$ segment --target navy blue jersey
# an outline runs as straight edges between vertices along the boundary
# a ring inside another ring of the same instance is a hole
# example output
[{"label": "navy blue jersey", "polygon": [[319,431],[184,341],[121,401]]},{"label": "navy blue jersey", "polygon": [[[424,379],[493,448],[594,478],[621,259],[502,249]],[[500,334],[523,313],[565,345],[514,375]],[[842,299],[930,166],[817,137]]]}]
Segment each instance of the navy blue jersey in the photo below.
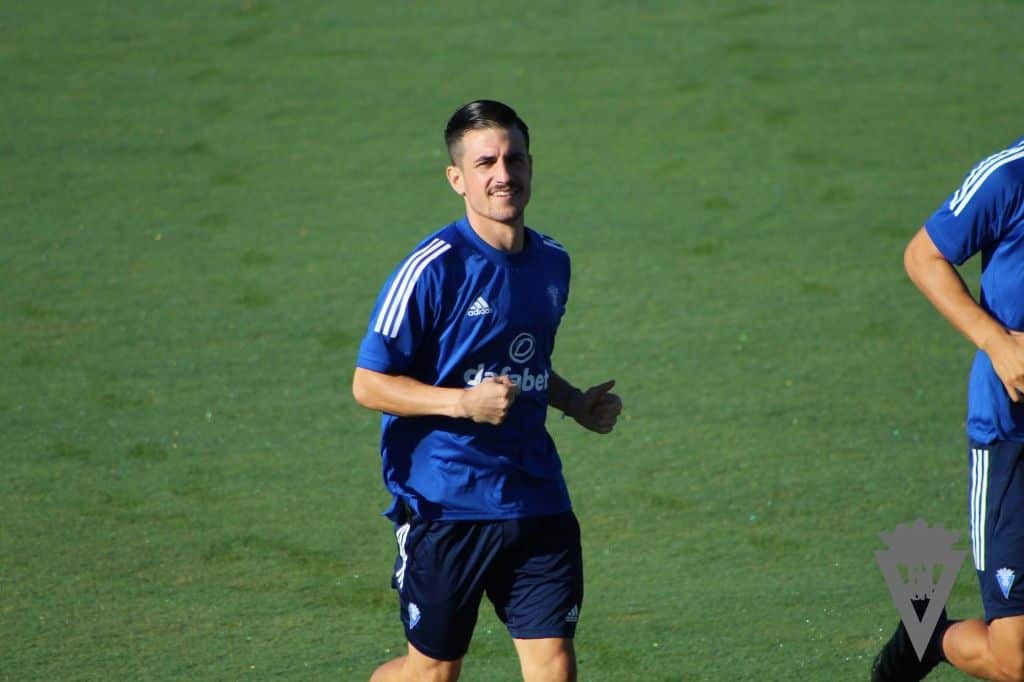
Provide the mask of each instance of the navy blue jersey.
[{"label": "navy blue jersey", "polygon": [[508,375],[522,390],[500,427],[440,416],[409,418],[383,414],[381,446],[384,482],[396,499],[387,515],[398,521],[398,503],[403,499],[421,518],[476,520],[522,518],[570,511],[570,504],[557,450],[545,427],[548,385],[556,332],[565,309],[569,289],[570,267],[568,252],[553,239],[526,228],[524,248],[515,255],[496,250],[481,239],[464,218],[427,237],[392,273],[379,295],[358,354],[357,366],[377,372],[408,376],[432,386],[467,389],[494,375]]},{"label": "navy blue jersey", "polygon": [[[994,318],[1008,329],[1024,332],[1024,137],[1008,148],[983,160],[967,176],[963,183],[924,225],[928,234],[942,255],[953,264],[960,265],[980,251],[982,258],[980,305]],[[975,442],[988,443],[998,440],[1024,441],[1024,405],[1012,404],[986,353],[978,351],[970,375],[968,398],[967,433]]]}]

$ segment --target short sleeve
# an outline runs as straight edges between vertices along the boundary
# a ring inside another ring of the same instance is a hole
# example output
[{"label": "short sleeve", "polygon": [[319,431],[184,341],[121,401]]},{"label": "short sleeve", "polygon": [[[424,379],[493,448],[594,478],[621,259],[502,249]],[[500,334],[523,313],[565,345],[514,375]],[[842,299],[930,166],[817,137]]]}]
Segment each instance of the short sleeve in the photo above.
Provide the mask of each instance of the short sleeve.
[{"label": "short sleeve", "polygon": [[1017,211],[1020,199],[1019,182],[1013,166],[997,163],[987,167],[985,161],[967,176],[963,184],[925,223],[925,228],[931,239],[944,258],[956,265],[962,264],[975,254],[994,246],[1012,226],[1012,220]]},{"label": "short sleeve", "polygon": [[423,338],[431,332],[436,317],[434,313],[441,283],[438,274],[427,266],[450,247],[445,244],[429,252],[430,257],[414,254],[404,261],[390,276],[378,296],[357,356],[356,366],[383,373],[401,373],[408,369]]}]

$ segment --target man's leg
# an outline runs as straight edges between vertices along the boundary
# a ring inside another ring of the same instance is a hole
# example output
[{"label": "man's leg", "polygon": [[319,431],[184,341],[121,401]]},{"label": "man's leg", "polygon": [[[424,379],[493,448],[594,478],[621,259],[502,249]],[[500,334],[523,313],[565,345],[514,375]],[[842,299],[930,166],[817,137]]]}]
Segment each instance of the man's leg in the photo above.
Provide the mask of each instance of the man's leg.
[{"label": "man's leg", "polygon": [[984,621],[975,619],[962,621],[951,626],[947,631],[943,640],[943,647],[947,660],[958,669],[979,678],[1004,682],[1024,682],[1024,616],[994,619],[987,627]]},{"label": "man's leg", "polygon": [[510,542],[507,560],[488,586],[487,592],[498,616],[507,626],[515,644],[524,680],[528,682],[574,682],[578,676],[573,641],[583,599],[583,569],[579,526],[574,515],[570,512],[552,516],[523,519],[506,523],[506,540]]},{"label": "man's leg", "polygon": [[443,661],[432,658],[418,651],[410,644],[408,648],[408,654],[391,660],[377,668],[370,678],[370,682],[455,682],[459,678],[462,660]]},{"label": "man's leg", "polygon": [[576,661],[572,638],[544,638],[542,639],[513,639],[519,658],[524,682],[575,682],[577,678]]}]

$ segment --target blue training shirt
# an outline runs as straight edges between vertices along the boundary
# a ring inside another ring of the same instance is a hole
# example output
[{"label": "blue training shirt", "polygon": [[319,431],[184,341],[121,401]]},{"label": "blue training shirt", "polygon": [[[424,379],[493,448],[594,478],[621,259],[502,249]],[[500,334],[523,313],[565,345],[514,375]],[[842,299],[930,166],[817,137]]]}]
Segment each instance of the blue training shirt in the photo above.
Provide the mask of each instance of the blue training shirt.
[{"label": "blue training shirt", "polygon": [[[982,252],[980,305],[1009,330],[1024,331],[1024,137],[1010,147],[987,158],[972,169],[962,184],[925,224],[927,232],[942,255],[958,267],[976,253]],[[968,396],[967,433],[971,439],[984,443],[1000,440],[1024,441],[1024,405],[1016,405],[1010,400],[987,355],[979,350],[975,357],[970,376]]]},{"label": "blue training shirt", "polygon": [[469,388],[492,376],[507,374],[522,390],[504,422],[498,426],[439,416],[407,418],[383,413],[381,449],[384,484],[396,499],[386,514],[398,522],[401,499],[425,519],[478,520],[509,519],[570,511],[571,507],[558,453],[545,427],[548,385],[556,332],[565,309],[569,290],[570,262],[567,251],[555,240],[527,228],[523,250],[515,254],[498,251],[479,238],[465,217],[428,236],[391,274],[378,298],[358,354],[357,366],[377,372],[404,375],[438,387]]}]

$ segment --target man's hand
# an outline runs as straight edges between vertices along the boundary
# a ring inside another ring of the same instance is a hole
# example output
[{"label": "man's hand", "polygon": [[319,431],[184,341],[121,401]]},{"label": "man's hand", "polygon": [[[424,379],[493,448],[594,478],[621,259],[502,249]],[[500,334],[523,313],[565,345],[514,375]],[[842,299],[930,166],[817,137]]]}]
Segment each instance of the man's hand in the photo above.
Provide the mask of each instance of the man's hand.
[{"label": "man's hand", "polygon": [[985,341],[981,349],[987,354],[1011,401],[1018,403],[1024,396],[1024,333],[1015,331],[1009,331],[1005,334],[995,334]]},{"label": "man's hand", "polygon": [[616,394],[608,392],[615,386],[615,381],[611,380],[594,386],[583,392],[577,391],[571,399],[567,414],[575,419],[581,426],[597,433],[606,434],[612,431],[622,410],[622,401]]},{"label": "man's hand", "polygon": [[519,388],[508,376],[500,375],[495,377],[485,379],[477,386],[464,390],[459,401],[461,411],[464,416],[475,422],[499,425],[503,423],[520,392]]}]

